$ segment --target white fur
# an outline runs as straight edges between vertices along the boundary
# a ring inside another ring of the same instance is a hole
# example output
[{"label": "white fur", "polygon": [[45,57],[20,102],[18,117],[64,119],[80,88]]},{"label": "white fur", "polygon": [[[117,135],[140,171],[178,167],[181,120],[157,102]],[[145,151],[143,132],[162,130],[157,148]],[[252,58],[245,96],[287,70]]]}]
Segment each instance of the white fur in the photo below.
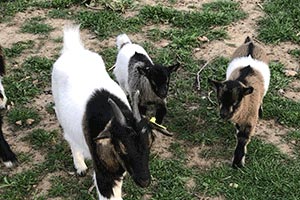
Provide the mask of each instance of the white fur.
[{"label": "white fur", "polygon": [[64,27],[64,45],[62,54],[54,64],[52,74],[52,89],[55,106],[56,115],[63,129],[65,139],[69,142],[72,152],[74,164],[78,174],[86,171],[87,167],[84,161],[85,158],[92,158],[85,140],[82,125],[83,116],[85,111],[86,104],[89,99],[95,90],[105,89],[120,98],[130,108],[128,101],[125,94],[115,81],[111,79],[106,71],[104,63],[101,57],[97,54],[85,49],[80,39],[79,26],[74,27]]},{"label": "white fur", "polygon": [[7,102],[7,98],[5,94],[4,88],[2,84],[2,77],[0,77],[0,92],[2,93],[3,97],[3,99],[0,103],[0,109],[5,109],[6,107]]},{"label": "white fur", "polygon": [[236,69],[241,67],[245,67],[250,65],[251,67],[260,72],[264,80],[264,95],[265,95],[268,89],[270,81],[270,71],[269,66],[265,63],[261,61],[254,59],[250,56],[246,57],[241,57],[233,59],[229,64],[229,65],[226,72],[226,80],[228,80],[232,72]]},{"label": "white fur", "polygon": [[[122,89],[128,94],[130,94],[130,89],[128,83],[128,67],[130,58],[135,54],[135,52],[143,54],[153,63],[151,59],[147,53],[144,48],[139,45],[135,44],[132,44],[130,40],[126,34],[122,34],[117,37],[117,46],[119,50],[117,57],[117,59],[115,65],[115,69],[112,71],[115,76]],[[126,43],[128,43],[125,45],[120,49],[121,46]]]},{"label": "white fur", "polygon": [[[105,198],[107,197],[102,196],[100,192],[99,193],[99,189],[96,182],[96,175],[94,171],[93,175],[94,183],[97,191],[98,197],[99,195],[99,200],[123,200],[121,195],[121,191],[122,187],[123,179],[121,181],[117,181],[115,187],[113,187],[113,190],[114,196],[113,196],[109,199]],[[125,174],[126,173],[124,173],[123,178]]]},{"label": "white fur", "polygon": [[4,165],[8,168],[10,168],[14,166],[13,162],[9,161],[5,162],[4,161]]}]

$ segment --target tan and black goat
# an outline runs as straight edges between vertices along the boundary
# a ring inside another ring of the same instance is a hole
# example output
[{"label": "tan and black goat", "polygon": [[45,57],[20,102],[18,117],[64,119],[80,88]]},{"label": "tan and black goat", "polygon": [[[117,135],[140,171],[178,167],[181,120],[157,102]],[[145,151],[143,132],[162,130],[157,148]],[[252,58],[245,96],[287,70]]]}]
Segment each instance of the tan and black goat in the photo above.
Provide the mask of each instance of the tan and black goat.
[{"label": "tan and black goat", "polygon": [[237,145],[234,153],[232,166],[235,168],[244,166],[245,160],[245,156],[247,149],[247,145],[250,141],[250,139],[254,132],[258,119],[262,114],[262,106],[263,98],[268,90],[270,79],[270,71],[268,65],[268,58],[263,48],[252,41],[250,37],[247,37],[243,45],[237,48],[233,55],[226,72],[226,80],[222,82],[212,80],[217,90],[217,95],[220,111],[221,118],[232,121],[236,125],[237,133]]}]

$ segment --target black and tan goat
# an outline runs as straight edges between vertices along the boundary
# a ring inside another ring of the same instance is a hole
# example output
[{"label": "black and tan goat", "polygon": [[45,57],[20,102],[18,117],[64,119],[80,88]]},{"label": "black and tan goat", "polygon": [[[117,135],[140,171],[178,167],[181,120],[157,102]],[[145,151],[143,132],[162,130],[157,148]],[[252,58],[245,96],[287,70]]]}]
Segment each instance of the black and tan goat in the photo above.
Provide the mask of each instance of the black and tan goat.
[{"label": "black and tan goat", "polygon": [[243,167],[245,162],[245,156],[247,149],[247,145],[250,141],[250,139],[254,132],[258,119],[262,112],[262,106],[263,98],[268,90],[270,79],[270,71],[268,65],[268,58],[263,48],[255,43],[248,36],[243,44],[237,48],[232,57],[232,60],[229,64],[226,74],[226,80],[222,82],[216,81],[212,81],[217,89],[217,95],[220,111],[221,118],[232,121],[236,125],[237,135],[237,144],[233,158],[233,167]]}]

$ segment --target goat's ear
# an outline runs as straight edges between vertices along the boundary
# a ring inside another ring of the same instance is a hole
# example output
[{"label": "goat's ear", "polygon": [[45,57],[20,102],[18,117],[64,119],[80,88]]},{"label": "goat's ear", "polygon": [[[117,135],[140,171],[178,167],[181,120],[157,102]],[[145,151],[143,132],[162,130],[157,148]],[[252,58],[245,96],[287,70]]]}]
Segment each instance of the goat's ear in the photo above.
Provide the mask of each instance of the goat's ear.
[{"label": "goat's ear", "polygon": [[102,139],[106,139],[111,138],[111,132],[110,134],[111,124],[111,119],[105,127],[104,130],[100,132],[98,136],[95,138],[94,137],[94,141],[98,142],[102,140]]},{"label": "goat's ear", "polygon": [[217,90],[221,87],[222,87],[223,83],[215,80],[209,79],[208,78],[208,82],[213,85],[214,85]]},{"label": "goat's ear", "polygon": [[147,76],[148,75],[150,71],[150,67],[142,67],[138,66],[137,69],[140,74],[144,76]]},{"label": "goat's ear", "polygon": [[252,86],[247,87],[243,88],[243,95],[245,96],[250,94],[253,93],[254,89]]},{"label": "goat's ear", "polygon": [[110,130],[112,125],[110,120],[102,132],[98,133],[100,134],[93,140],[96,142],[96,149],[97,155],[101,163],[105,166],[107,170],[111,172],[115,172],[119,169],[119,165],[115,150],[113,145],[111,142],[111,135]]},{"label": "goat's ear", "polygon": [[126,125],[126,120],[121,110],[117,104],[110,98],[109,97],[108,102],[110,105],[113,111],[115,117],[118,122],[122,125]]},{"label": "goat's ear", "polygon": [[168,69],[170,73],[177,71],[177,70],[180,66],[180,63],[176,63],[176,64],[169,66]]}]

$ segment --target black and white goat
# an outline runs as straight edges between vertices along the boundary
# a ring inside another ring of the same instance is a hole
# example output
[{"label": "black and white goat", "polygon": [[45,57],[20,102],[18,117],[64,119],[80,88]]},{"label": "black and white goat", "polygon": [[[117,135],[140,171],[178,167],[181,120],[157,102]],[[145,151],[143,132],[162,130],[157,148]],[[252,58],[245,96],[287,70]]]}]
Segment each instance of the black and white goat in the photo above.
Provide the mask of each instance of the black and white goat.
[{"label": "black and white goat", "polygon": [[6,167],[12,167],[17,163],[17,159],[15,154],[13,153],[3,135],[2,129],[3,121],[3,113],[5,112],[1,112],[2,111],[6,110],[7,97],[6,97],[2,83],[2,77],[4,76],[5,72],[5,64],[4,55],[1,46],[0,47],[0,112],[0,157],[4,163]]},{"label": "black and white goat", "polygon": [[81,175],[85,175],[87,168],[84,159],[87,158],[92,159],[94,170],[94,179],[98,194],[100,199],[122,199],[121,194],[122,181],[126,171],[130,174],[136,184],[142,187],[150,185],[149,156],[150,147],[153,141],[152,125],[144,118],[140,116],[137,103],[139,92],[136,92],[133,98],[133,111],[131,108],[124,92],[117,83],[112,80],[108,74],[101,56],[84,48],[80,39],[79,26],[75,27],[66,27],[64,30],[64,45],[62,54],[54,64],[52,74],[52,88],[55,105],[56,114],[64,132],[64,136],[70,145],[77,174]]},{"label": "black and white goat", "polygon": [[247,149],[247,145],[250,141],[251,137],[254,133],[257,122],[262,113],[262,106],[263,98],[268,90],[270,79],[270,70],[268,66],[268,58],[263,48],[252,41],[250,37],[247,37],[243,45],[237,48],[232,57],[232,60],[229,64],[226,74],[226,80],[222,82],[212,81],[217,89],[217,94],[220,110],[220,116],[224,119],[232,121],[236,125],[237,133],[237,145],[234,154],[232,167],[243,167],[245,162],[245,156]]},{"label": "black and white goat", "polygon": [[138,89],[141,93],[140,98],[139,109],[142,115],[146,115],[148,105],[154,104],[156,108],[156,122],[161,124],[165,115],[167,111],[166,106],[166,101],[171,73],[176,71],[179,67],[179,64],[177,64],[167,67],[158,64],[154,64],[144,48],[137,44],[133,44],[130,40],[126,34],[122,34],[117,37],[117,46],[119,51],[118,53],[114,71],[113,72],[118,82],[122,88],[132,100],[134,94]]}]

